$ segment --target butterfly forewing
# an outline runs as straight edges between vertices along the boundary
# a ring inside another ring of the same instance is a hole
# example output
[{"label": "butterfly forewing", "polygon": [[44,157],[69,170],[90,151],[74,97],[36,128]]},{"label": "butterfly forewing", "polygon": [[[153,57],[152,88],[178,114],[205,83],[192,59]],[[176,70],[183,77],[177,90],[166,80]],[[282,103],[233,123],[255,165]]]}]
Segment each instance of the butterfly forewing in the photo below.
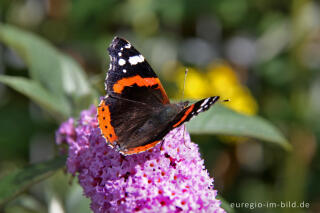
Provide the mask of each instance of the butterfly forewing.
[{"label": "butterfly forewing", "polygon": [[157,76],[143,56],[127,41],[116,36],[108,49],[110,57],[110,65],[106,80],[106,86],[107,94],[114,96],[119,96],[123,98],[141,102],[151,104],[165,104],[169,103],[169,100],[158,77]]},{"label": "butterfly forewing", "polygon": [[213,105],[219,98],[219,96],[213,96],[215,97],[211,97],[204,99],[203,99],[187,107],[180,112],[171,123],[171,128],[175,128],[190,120],[194,117],[200,113],[205,111],[209,109],[211,105]]}]

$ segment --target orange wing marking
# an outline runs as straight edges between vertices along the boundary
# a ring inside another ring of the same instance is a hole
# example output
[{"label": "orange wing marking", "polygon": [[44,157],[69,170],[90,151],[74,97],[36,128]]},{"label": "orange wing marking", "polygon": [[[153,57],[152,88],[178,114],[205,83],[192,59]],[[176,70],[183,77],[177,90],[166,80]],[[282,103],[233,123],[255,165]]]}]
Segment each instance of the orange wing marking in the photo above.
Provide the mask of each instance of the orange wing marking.
[{"label": "orange wing marking", "polygon": [[151,78],[142,78],[142,77],[138,75],[132,77],[124,78],[118,81],[113,85],[113,89],[115,93],[117,93],[121,94],[121,93],[125,87],[131,86],[135,84],[136,84],[141,87],[145,86],[146,87],[151,87],[156,85],[158,86],[154,89],[158,89],[161,91],[162,95],[164,98],[163,103],[165,104],[169,103],[169,101],[165,91],[160,82],[159,78],[149,77]]},{"label": "orange wing marking", "polygon": [[98,108],[98,118],[99,128],[100,128],[103,135],[106,139],[111,145],[114,145],[114,143],[118,138],[112,125],[111,124],[111,118],[109,108],[109,106],[105,105],[105,101],[103,100],[102,100]]},{"label": "orange wing marking", "polygon": [[194,107],[194,103],[193,105],[191,105],[187,111],[186,111],[184,115],[180,120],[180,121],[173,125],[174,128],[180,125],[187,117],[192,111]]},{"label": "orange wing marking", "polygon": [[120,151],[122,154],[127,155],[135,154],[143,152],[148,150],[152,148],[158,144],[161,140],[157,141],[155,141],[151,143],[144,146],[134,147],[136,148],[131,148],[125,151]]}]

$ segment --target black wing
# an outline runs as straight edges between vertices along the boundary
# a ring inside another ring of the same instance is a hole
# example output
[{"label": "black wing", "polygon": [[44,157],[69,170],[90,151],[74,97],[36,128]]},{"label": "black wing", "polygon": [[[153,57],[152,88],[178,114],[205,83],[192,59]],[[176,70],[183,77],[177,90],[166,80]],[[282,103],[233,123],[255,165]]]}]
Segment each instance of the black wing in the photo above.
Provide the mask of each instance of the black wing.
[{"label": "black wing", "polygon": [[108,95],[120,97],[124,99],[147,103],[153,105],[168,104],[169,100],[164,89],[159,79],[146,60],[129,42],[119,37],[115,37],[110,45],[108,49],[110,57],[110,65],[106,80],[106,90]]}]

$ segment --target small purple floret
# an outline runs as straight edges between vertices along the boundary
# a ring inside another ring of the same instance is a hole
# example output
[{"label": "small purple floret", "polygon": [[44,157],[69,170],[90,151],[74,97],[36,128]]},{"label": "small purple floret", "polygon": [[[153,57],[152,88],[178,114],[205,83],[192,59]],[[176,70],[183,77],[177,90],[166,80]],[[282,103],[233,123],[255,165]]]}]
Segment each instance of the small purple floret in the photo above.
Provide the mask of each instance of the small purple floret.
[{"label": "small purple floret", "polygon": [[164,138],[164,142],[160,151],[160,143],[154,148],[148,151],[141,153],[124,157],[107,145],[105,140],[101,135],[96,116],[96,108],[92,107],[82,112],[78,123],[71,119],[62,124],[56,134],[56,138],[57,144],[67,143],[69,147],[67,165],[68,171],[74,175],[78,174],[79,181],[84,190],[84,194],[91,199],[91,209],[95,212],[215,212],[225,212],[220,206],[221,202],[216,199],[217,191],[213,189],[213,179],[209,175],[200,156],[198,147],[195,143],[191,142],[189,134],[185,131],[185,136],[183,140],[184,131],[182,126],[173,130]]}]

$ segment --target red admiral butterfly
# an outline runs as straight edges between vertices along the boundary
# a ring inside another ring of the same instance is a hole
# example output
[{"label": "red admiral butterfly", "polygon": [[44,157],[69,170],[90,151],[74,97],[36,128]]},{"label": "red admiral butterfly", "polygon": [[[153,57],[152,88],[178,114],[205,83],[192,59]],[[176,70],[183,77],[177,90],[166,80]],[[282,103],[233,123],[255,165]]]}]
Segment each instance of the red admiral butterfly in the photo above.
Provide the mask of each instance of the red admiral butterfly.
[{"label": "red admiral butterfly", "polygon": [[107,94],[98,106],[98,118],[99,126],[103,135],[108,143],[122,154],[127,155],[143,152],[153,147],[161,141],[163,137],[173,129],[181,125],[201,112],[206,110],[220,98],[217,96],[206,98],[188,106],[188,102],[184,102],[176,104],[171,104],[165,91],[159,79],[143,56],[127,41],[119,37],[115,37],[108,49],[110,57],[110,65],[105,84]]}]

